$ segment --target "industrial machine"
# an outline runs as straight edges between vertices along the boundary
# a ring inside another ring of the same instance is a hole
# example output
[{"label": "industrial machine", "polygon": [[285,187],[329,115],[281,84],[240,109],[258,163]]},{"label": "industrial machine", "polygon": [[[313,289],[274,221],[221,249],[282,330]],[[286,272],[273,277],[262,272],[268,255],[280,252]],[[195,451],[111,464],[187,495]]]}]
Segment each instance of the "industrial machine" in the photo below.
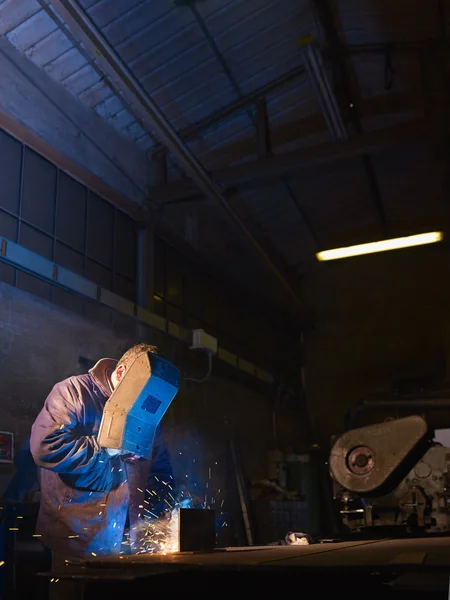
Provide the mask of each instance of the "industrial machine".
[{"label": "industrial machine", "polygon": [[434,441],[434,434],[422,416],[412,415],[346,431],[334,441],[329,460],[329,467],[334,489],[334,498],[338,501],[343,524],[354,532],[380,527],[402,527],[409,531],[420,531],[431,533],[450,531],[450,449]]},{"label": "industrial machine", "polygon": [[162,418],[178,391],[180,383],[180,374],[177,367],[160,356],[152,353],[148,352],[138,356],[127,370],[123,378],[110,397],[105,405],[98,437],[99,444],[106,448],[124,450],[147,459],[150,457],[156,430]]}]

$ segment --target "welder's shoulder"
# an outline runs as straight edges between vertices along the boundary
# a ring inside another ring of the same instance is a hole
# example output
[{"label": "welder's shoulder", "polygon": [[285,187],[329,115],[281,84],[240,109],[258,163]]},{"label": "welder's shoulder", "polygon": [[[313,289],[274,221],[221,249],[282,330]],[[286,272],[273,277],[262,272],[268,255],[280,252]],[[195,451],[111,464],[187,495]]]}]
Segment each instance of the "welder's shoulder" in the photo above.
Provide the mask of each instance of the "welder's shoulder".
[{"label": "welder's shoulder", "polygon": [[86,374],[86,375],[71,376],[57,383],[53,388],[51,394],[59,395],[68,400],[72,400],[77,399],[82,395],[82,390],[88,388],[91,384],[90,380],[90,376]]}]

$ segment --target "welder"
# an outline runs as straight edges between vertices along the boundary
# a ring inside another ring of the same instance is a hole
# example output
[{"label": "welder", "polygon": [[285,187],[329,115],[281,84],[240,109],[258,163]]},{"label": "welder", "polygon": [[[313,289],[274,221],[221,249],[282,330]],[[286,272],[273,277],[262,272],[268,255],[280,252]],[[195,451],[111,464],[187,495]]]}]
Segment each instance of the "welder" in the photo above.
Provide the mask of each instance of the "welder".
[{"label": "welder", "polygon": [[159,348],[146,344],[139,344],[129,349],[118,361],[103,357],[87,374],[70,377],[54,386],[32,427],[30,450],[36,463],[40,467],[41,497],[37,531],[45,547],[52,551],[54,565],[63,564],[66,558],[117,554],[125,550],[130,541],[123,538],[128,521],[131,538],[136,518],[141,520],[144,512],[143,497],[152,469],[172,477],[169,455],[162,438],[160,425],[156,431],[149,461],[128,450],[105,448],[99,444],[97,437],[107,401],[138,357],[146,353],[160,355]]}]

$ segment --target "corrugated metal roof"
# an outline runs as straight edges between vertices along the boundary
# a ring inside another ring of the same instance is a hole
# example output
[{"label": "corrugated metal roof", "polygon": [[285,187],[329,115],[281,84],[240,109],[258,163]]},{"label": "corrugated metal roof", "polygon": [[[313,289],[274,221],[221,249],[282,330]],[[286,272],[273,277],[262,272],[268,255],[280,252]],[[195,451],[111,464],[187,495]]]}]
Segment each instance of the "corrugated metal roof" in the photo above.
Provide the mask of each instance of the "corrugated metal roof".
[{"label": "corrugated metal roof", "polygon": [[[128,66],[154,101],[177,130],[192,126],[302,64],[297,39],[315,32],[323,42],[323,32],[319,31],[309,0],[198,0],[191,5],[164,0],[80,0],[88,15]],[[416,47],[441,38],[443,22],[437,4],[414,0],[339,0],[336,4],[341,39],[346,43],[355,105],[360,116],[362,130],[367,131],[419,117],[430,109],[423,86],[424,73]],[[312,169],[292,180],[291,189],[309,223],[310,231],[285,184],[281,184],[240,194],[239,210],[249,224],[264,230],[289,263],[307,267],[316,245],[337,242],[377,231],[379,217],[361,159],[354,159],[326,169]],[[1,5],[0,32],[38,64],[116,127],[146,149],[153,148],[152,138],[84,56],[55,25],[36,0],[5,0]],[[328,141],[330,137],[309,79],[303,74],[270,92],[266,98],[271,130],[272,149],[275,154]],[[209,170],[257,158],[252,106],[242,108],[224,120],[189,138],[189,147]],[[375,169],[387,215],[395,221],[400,218],[386,163],[375,158]],[[410,193],[417,205],[408,212],[420,221],[426,211],[418,193]],[[416,188],[423,191],[424,169],[418,169],[409,179],[417,178]],[[436,212],[443,211],[442,196],[437,190]],[[406,159],[406,164],[420,164],[419,153]],[[405,168],[401,194],[407,193]],[[177,175],[176,168],[170,166],[172,177]],[[439,181],[441,171],[437,170],[434,174]],[[448,13],[443,24],[450,25]],[[390,57],[393,69],[387,68]]]}]

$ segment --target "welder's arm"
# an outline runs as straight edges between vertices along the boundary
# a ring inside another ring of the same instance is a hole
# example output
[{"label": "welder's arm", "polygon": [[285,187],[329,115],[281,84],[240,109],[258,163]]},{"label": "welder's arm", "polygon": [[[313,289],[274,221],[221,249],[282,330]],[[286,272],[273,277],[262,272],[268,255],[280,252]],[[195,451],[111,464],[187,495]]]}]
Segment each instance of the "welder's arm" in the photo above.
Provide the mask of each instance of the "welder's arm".
[{"label": "welder's arm", "polygon": [[62,474],[66,473],[83,474],[100,467],[100,463],[108,461],[108,455],[105,449],[100,447],[95,436],[84,435],[80,423],[81,409],[76,390],[70,382],[63,382],[55,386],[47,398],[43,407],[32,428],[30,443],[31,452],[35,462],[38,466]]}]

